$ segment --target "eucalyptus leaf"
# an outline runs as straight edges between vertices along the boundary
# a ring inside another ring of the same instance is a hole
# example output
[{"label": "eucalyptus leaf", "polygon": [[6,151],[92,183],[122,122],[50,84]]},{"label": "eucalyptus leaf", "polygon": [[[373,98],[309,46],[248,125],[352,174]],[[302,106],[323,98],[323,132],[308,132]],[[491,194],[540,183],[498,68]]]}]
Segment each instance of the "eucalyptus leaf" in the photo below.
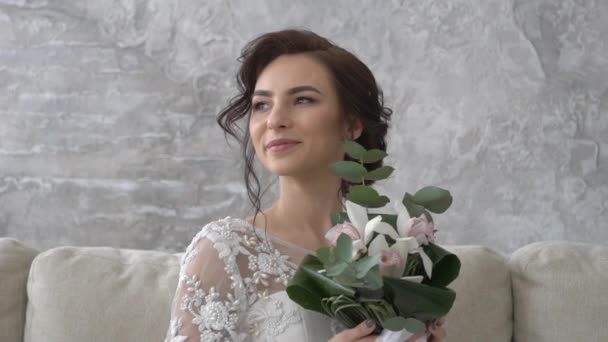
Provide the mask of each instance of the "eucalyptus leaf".
[{"label": "eucalyptus leaf", "polygon": [[385,206],[388,202],[389,204],[390,200],[387,196],[383,195],[381,196],[379,196],[378,200],[375,202],[373,206],[370,207],[374,208],[379,208]]},{"label": "eucalyptus leaf", "polygon": [[349,265],[345,262],[338,262],[338,263],[331,265],[327,270],[326,275],[329,277],[335,277],[339,275],[344,272],[344,271],[348,266]]},{"label": "eucalyptus leaf", "polygon": [[347,263],[352,260],[352,241],[351,237],[346,234],[342,233],[338,238],[337,243],[335,249],[335,254],[338,260],[343,261]]},{"label": "eucalyptus leaf", "polygon": [[371,270],[371,268],[377,265],[379,260],[379,255],[376,255],[372,256],[368,255],[364,257],[363,257],[356,262],[355,266],[357,270],[357,272],[356,277],[360,279],[361,278],[365,277],[367,273]]},{"label": "eucalyptus leaf", "polygon": [[413,197],[411,194],[406,192],[403,199],[402,203],[406,208],[411,218],[412,217],[418,217],[424,213],[425,212],[425,208],[421,205],[418,204],[414,202]]},{"label": "eucalyptus leaf", "polygon": [[376,190],[369,186],[357,185],[352,187],[350,191],[346,196],[348,200],[355,203],[368,208],[378,208],[382,207],[391,200],[388,197],[379,195]]},{"label": "eucalyptus leaf", "polygon": [[[397,215],[393,214],[376,213],[368,212],[368,221],[372,219],[377,216],[381,216],[383,221],[396,228]],[[334,225],[345,222],[349,221],[348,216],[346,212],[335,212],[331,214],[332,216],[332,224]]]},{"label": "eucalyptus leaf", "polygon": [[333,254],[330,248],[328,247],[322,247],[317,250],[316,254],[320,261],[324,264],[329,264],[334,262],[333,257],[332,259]]},{"label": "eucalyptus leaf", "polygon": [[335,225],[346,222],[348,219],[347,213],[343,212],[332,212],[331,215],[331,219],[332,225]]},{"label": "eucalyptus leaf", "polygon": [[360,164],[356,162],[350,161],[339,161],[332,163],[329,167],[331,172],[340,177],[350,182],[355,183],[361,183],[363,178],[368,172],[366,168]]},{"label": "eucalyptus leaf", "polygon": [[383,277],[381,276],[380,269],[378,265],[372,267],[362,279],[361,277],[361,281],[363,281],[364,286],[360,286],[368,289],[373,290],[379,289],[383,287]]},{"label": "eucalyptus leaf", "polygon": [[406,318],[399,316],[395,316],[381,321],[383,328],[393,331],[400,331],[406,328],[407,323]]},{"label": "eucalyptus leaf", "polygon": [[379,149],[372,149],[365,152],[365,153],[362,158],[363,162],[366,163],[374,163],[381,160],[388,155],[387,154],[387,153]]},{"label": "eucalyptus leaf", "polygon": [[426,329],[426,327],[425,323],[419,320],[412,318],[406,318],[405,321],[405,328],[408,332],[413,333],[417,333]]},{"label": "eucalyptus leaf", "polygon": [[390,166],[382,166],[367,173],[364,177],[365,180],[372,180],[377,181],[382,180],[387,178],[391,175],[394,170],[394,168]]},{"label": "eucalyptus leaf", "polygon": [[452,203],[453,199],[449,191],[438,187],[432,186],[426,186],[415,193],[412,198],[415,203],[423,206],[430,211],[436,213],[443,213],[449,208]]},{"label": "eucalyptus leaf", "polygon": [[352,158],[357,160],[361,160],[363,157],[367,150],[363,146],[356,142],[351,140],[348,140],[344,142],[343,147],[346,153]]}]

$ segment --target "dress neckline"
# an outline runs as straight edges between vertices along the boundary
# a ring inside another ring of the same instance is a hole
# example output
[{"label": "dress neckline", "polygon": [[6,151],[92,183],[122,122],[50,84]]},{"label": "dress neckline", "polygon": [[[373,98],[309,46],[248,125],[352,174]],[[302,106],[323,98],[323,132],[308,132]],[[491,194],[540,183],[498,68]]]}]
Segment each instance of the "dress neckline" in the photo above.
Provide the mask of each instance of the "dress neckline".
[{"label": "dress neckline", "polygon": [[287,247],[295,248],[305,252],[308,254],[316,255],[316,251],[306,248],[297,244],[280,238],[271,233],[267,232],[267,231],[256,226],[246,220],[238,218],[234,218],[229,216],[227,218],[229,219],[245,225],[249,228],[253,229],[258,233],[264,236],[265,238],[283,245]]}]

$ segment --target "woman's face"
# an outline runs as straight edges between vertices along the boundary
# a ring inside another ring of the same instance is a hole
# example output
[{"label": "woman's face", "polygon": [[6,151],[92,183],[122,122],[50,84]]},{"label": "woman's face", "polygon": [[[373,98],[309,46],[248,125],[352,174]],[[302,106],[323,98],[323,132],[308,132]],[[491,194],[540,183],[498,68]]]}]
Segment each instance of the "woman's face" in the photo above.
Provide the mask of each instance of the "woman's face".
[{"label": "woman's face", "polygon": [[266,67],[258,77],[252,99],[252,110],[250,115],[249,130],[256,155],[263,165],[272,173],[279,176],[311,177],[328,172],[328,166],[331,162],[343,159],[342,143],[348,132],[333,83],[325,66],[309,56],[299,54],[297,55],[284,55],[277,58]]}]

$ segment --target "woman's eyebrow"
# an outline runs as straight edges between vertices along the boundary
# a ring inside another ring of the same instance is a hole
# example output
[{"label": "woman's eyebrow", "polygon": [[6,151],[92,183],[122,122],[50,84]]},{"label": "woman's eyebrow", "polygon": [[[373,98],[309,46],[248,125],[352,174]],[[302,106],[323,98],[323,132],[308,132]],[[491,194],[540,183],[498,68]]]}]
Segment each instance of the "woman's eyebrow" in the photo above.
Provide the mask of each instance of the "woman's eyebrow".
[{"label": "woman's eyebrow", "polygon": [[299,92],[308,91],[312,91],[321,94],[321,92],[316,88],[312,86],[308,85],[303,85],[305,86],[299,86],[291,88],[286,92],[291,95],[295,94]]},{"label": "woman's eyebrow", "polygon": [[[312,86],[308,85],[304,85],[302,86],[298,86],[291,88],[287,90],[287,94],[292,95],[293,95],[300,92],[307,91],[312,91],[317,93],[322,94],[318,89]],[[272,91],[264,90],[259,89],[261,90],[256,90],[253,92],[253,96],[262,96],[271,97],[273,93]]]}]

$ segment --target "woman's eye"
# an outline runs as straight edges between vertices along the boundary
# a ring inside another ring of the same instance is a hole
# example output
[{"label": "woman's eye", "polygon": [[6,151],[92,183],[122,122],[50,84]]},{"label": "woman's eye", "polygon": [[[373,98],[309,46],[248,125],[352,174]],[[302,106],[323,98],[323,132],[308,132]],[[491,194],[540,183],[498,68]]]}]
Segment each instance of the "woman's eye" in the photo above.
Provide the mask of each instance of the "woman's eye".
[{"label": "woman's eye", "polygon": [[256,111],[265,110],[267,107],[268,106],[267,103],[263,102],[255,102],[252,107],[254,111]]},{"label": "woman's eye", "polygon": [[316,101],[312,98],[308,97],[299,97],[296,99],[296,103],[299,104],[307,104],[315,102]]}]

